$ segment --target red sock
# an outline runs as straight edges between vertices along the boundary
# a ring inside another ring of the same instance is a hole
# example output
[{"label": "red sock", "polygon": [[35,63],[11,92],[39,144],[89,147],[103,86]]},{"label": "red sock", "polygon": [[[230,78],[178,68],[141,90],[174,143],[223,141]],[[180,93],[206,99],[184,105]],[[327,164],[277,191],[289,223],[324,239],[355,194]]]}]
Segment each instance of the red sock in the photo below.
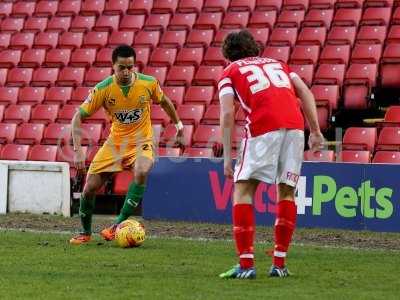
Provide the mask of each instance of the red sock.
[{"label": "red sock", "polygon": [[253,267],[254,263],[254,249],[253,245],[254,243],[255,223],[253,205],[251,204],[237,204],[233,206],[232,214],[233,212],[233,233],[236,244],[237,251],[240,259],[240,264],[241,268],[249,268]]},{"label": "red sock", "polygon": [[297,209],[294,201],[293,201],[283,199],[279,201],[277,208],[275,227],[275,243],[273,260],[273,264],[279,268],[283,268],[285,264],[285,259],[286,255],[296,224]]}]

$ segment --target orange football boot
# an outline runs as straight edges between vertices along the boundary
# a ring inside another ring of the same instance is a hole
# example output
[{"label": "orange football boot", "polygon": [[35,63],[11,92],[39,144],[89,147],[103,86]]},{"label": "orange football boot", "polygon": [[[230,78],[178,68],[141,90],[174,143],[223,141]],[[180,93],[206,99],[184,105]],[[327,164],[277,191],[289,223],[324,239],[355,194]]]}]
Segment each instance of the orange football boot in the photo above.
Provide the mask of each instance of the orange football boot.
[{"label": "orange football boot", "polygon": [[71,238],[69,242],[74,245],[79,245],[87,243],[91,240],[91,235],[86,234],[82,233],[76,236]]},{"label": "orange football boot", "polygon": [[107,241],[111,241],[115,239],[115,235],[116,229],[118,224],[115,224],[111,226],[104,229],[100,232],[101,237],[105,240]]}]

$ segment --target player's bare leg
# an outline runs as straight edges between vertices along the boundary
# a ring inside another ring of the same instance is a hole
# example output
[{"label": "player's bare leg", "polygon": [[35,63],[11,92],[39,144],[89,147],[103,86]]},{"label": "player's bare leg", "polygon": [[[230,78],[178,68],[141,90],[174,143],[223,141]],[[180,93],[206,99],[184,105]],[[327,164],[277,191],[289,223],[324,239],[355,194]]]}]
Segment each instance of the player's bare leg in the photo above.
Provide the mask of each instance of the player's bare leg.
[{"label": "player's bare leg", "polygon": [[104,239],[109,241],[115,239],[115,234],[116,226],[123,221],[133,214],[134,210],[140,203],[143,197],[145,190],[147,178],[150,171],[153,165],[153,161],[145,156],[140,156],[135,160],[134,171],[134,178],[133,182],[129,186],[128,191],[125,198],[124,204],[118,217],[113,225],[102,230],[100,234]]},{"label": "player's bare leg", "polygon": [[273,254],[273,265],[270,271],[270,276],[277,277],[285,277],[290,275],[285,264],[285,259],[296,225],[297,208],[295,202],[295,189],[296,188],[280,182],[278,192],[278,200],[274,233],[275,237],[275,244]]},{"label": "player's bare leg", "polygon": [[233,234],[236,244],[236,248],[239,258],[239,265],[235,266],[231,269],[224,273],[220,274],[220,278],[229,278],[250,279],[255,278],[254,259],[254,246],[255,224],[253,202],[253,198],[259,182],[256,180],[250,179],[252,180],[240,181],[236,182],[233,198],[232,218],[233,220]]},{"label": "player's bare leg", "polygon": [[88,174],[84,188],[80,199],[80,203],[79,214],[81,219],[81,223],[84,231],[77,236],[70,239],[70,244],[82,244],[87,242],[91,240],[92,227],[91,229],[92,221],[92,216],[95,204],[95,199],[96,193],[103,185],[107,179],[110,175],[110,173],[101,173],[97,174]]}]

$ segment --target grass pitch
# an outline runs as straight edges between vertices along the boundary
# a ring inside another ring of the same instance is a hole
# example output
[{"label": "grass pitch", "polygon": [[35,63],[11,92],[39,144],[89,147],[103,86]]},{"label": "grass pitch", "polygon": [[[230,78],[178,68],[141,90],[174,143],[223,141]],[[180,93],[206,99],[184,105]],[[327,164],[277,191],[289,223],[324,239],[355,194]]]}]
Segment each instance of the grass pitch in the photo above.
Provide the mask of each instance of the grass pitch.
[{"label": "grass pitch", "polygon": [[70,246],[67,242],[70,235],[59,233],[42,233],[0,230],[0,299],[7,299],[207,299],[378,299],[400,299],[400,251],[347,249],[296,245],[292,247],[288,261],[288,266],[295,276],[283,279],[266,277],[266,271],[271,263],[271,258],[266,256],[263,251],[271,245],[258,243],[256,255],[257,280],[221,280],[217,275],[232,266],[236,261],[233,242],[218,240],[209,241],[181,239],[149,238],[142,247],[130,249],[120,249],[113,243],[107,243],[97,239],[87,245],[79,246]]}]

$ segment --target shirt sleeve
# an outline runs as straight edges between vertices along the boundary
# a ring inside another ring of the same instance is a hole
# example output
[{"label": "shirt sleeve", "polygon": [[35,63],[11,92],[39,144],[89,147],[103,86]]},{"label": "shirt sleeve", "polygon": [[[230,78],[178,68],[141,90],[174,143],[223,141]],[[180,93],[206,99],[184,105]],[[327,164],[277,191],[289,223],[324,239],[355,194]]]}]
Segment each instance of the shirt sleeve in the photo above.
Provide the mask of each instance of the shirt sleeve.
[{"label": "shirt sleeve", "polygon": [[101,90],[100,92],[96,87],[92,90],[91,90],[88,96],[82,104],[80,105],[79,110],[82,117],[88,117],[95,113],[95,112],[103,106],[104,100],[104,94]]},{"label": "shirt sleeve", "polygon": [[219,96],[220,101],[222,97],[229,94],[235,95],[235,93],[232,84],[232,80],[227,71],[225,70],[222,75],[220,79],[218,84]]},{"label": "shirt sleeve", "polygon": [[161,88],[159,83],[157,79],[152,86],[152,93],[151,97],[153,102],[159,104],[163,101],[164,97],[164,93]]}]

